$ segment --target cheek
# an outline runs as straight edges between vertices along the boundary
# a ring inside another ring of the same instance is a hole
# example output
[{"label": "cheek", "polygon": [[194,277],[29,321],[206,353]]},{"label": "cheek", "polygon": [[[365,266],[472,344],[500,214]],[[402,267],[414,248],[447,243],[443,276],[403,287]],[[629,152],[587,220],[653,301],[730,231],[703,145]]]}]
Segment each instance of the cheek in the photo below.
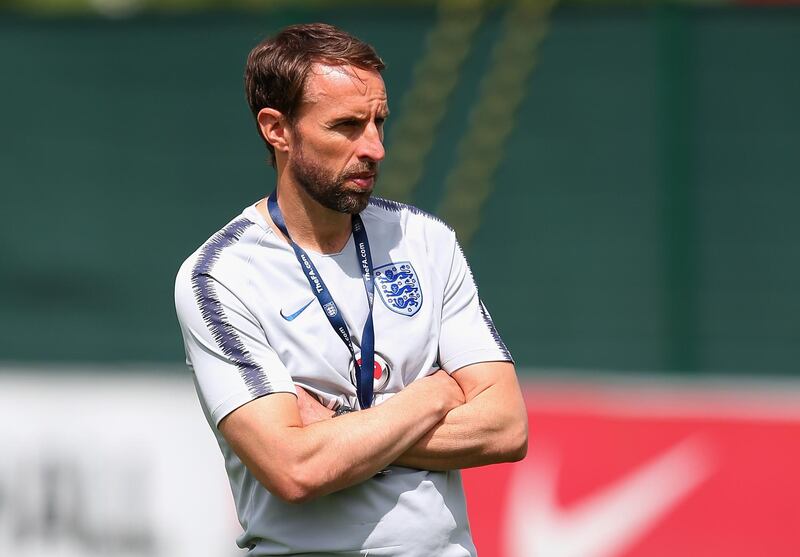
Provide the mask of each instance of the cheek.
[{"label": "cheek", "polygon": [[313,153],[306,151],[306,155],[316,157],[319,162],[331,167],[341,169],[347,167],[354,155],[355,150],[351,141],[345,138],[339,137],[316,145]]},{"label": "cheek", "polygon": [[296,150],[305,161],[311,162],[335,172],[340,171],[350,165],[355,152],[355,143],[352,138],[337,132],[311,127],[301,126],[298,130],[298,140],[296,146]]}]

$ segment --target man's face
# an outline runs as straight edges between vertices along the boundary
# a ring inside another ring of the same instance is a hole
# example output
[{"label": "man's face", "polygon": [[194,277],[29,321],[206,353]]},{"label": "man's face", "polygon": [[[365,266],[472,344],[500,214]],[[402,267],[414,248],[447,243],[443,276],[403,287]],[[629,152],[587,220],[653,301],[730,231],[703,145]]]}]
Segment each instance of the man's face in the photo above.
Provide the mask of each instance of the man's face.
[{"label": "man's face", "polygon": [[302,104],[292,126],[293,140],[288,156],[287,170],[312,198],[323,206],[339,212],[355,214],[363,210],[367,205],[378,175],[378,167],[385,154],[383,146],[383,124],[388,115],[387,99],[384,83],[379,73],[349,66],[329,66],[315,63],[307,80]]}]

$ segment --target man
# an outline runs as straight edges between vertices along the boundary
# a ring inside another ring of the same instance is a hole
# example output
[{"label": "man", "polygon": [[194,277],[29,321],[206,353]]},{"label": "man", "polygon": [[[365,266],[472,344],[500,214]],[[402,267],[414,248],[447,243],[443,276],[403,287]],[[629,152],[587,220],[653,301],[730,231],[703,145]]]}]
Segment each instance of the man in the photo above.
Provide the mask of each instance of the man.
[{"label": "man", "polygon": [[277,192],[247,209],[205,243],[181,266],[176,285],[176,303],[187,354],[204,411],[221,447],[244,533],[236,542],[254,555],[329,555],[475,556],[458,469],[523,458],[527,445],[526,413],[510,356],[479,299],[469,268],[451,230],[439,220],[410,206],[370,197],[383,156],[383,125],[389,113],[381,70],[385,67],[371,46],[327,24],[291,26],[255,47],[248,59],[245,78],[249,104],[277,171]]}]

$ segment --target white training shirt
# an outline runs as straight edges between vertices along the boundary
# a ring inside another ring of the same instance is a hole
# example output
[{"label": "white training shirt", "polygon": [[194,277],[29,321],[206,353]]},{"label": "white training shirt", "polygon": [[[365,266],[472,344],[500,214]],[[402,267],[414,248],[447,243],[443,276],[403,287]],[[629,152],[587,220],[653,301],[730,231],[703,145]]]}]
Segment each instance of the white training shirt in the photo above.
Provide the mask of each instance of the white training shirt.
[{"label": "white training shirt", "polygon": [[[268,492],[236,456],[216,427],[227,414],[258,397],[275,392],[295,392],[295,383],[314,393],[331,409],[343,404],[358,407],[350,352],[331,326],[314,295],[290,245],[275,234],[254,205],[249,207],[211,238],[183,263],[176,281],[176,305],[186,350],[202,407],[222,450],[243,532],[237,542],[241,548],[251,548],[249,555],[351,555],[428,557],[476,555],[470,534],[459,471],[437,472],[398,467],[355,486],[302,504],[288,504]],[[375,197],[361,214],[368,237],[375,275],[374,318],[376,371],[374,404],[378,404],[407,385],[439,368],[451,373],[471,363],[512,360],[479,297],[469,268],[452,230],[440,220],[413,207]],[[352,236],[339,254],[308,253],[347,323],[357,352],[369,307]]]}]

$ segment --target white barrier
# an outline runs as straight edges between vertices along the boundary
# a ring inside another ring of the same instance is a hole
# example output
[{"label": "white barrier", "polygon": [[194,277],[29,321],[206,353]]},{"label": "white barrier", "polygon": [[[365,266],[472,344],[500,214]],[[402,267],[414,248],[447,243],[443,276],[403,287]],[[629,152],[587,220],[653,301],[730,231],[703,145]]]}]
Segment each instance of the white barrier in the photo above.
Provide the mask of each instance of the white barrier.
[{"label": "white barrier", "polygon": [[235,546],[235,537],[241,532],[218,448],[197,401],[189,371],[141,369],[32,369],[0,367],[0,555],[11,557],[165,557],[232,556],[244,553]]}]

